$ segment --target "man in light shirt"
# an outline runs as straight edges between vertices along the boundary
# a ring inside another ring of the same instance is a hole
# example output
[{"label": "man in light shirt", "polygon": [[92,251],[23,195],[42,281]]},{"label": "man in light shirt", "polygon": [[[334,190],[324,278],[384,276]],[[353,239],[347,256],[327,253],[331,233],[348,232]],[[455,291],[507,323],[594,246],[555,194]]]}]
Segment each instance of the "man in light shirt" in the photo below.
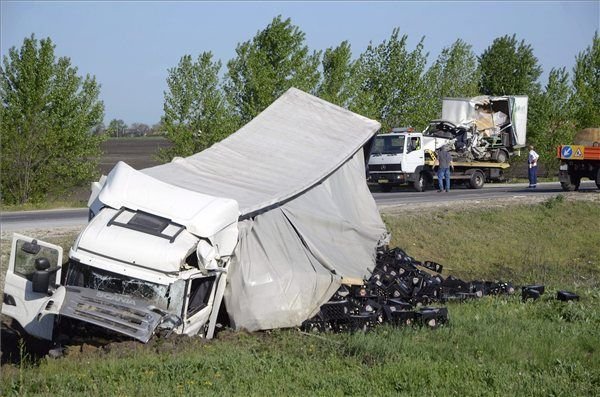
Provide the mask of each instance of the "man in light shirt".
[{"label": "man in light shirt", "polygon": [[537,180],[537,163],[539,156],[535,151],[533,145],[529,146],[528,162],[529,168],[528,172],[529,184],[529,188],[536,188]]}]

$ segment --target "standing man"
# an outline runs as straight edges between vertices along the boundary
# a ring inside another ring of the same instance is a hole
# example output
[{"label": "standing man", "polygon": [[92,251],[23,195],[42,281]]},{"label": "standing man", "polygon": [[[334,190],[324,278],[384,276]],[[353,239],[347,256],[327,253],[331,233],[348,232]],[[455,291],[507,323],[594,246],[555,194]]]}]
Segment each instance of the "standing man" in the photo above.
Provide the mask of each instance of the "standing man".
[{"label": "standing man", "polygon": [[537,180],[537,163],[539,156],[535,151],[533,145],[529,145],[528,164],[529,168],[528,172],[529,184],[528,188],[536,188]]},{"label": "standing man", "polygon": [[[451,155],[448,150],[447,146],[443,146],[438,152],[438,169],[437,173],[438,179],[438,192],[442,192],[444,190],[449,193],[450,187],[450,168],[454,169]],[[445,180],[445,190],[444,185],[443,180]]]}]

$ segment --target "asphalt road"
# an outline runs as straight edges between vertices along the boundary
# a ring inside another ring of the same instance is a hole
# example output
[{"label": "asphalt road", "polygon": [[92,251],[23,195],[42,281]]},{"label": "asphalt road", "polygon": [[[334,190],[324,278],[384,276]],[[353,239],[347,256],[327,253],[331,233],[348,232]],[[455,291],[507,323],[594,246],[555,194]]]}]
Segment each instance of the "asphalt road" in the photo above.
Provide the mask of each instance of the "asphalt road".
[{"label": "asphalt road", "polygon": [[[540,197],[549,197],[557,195],[563,192],[558,182],[539,183],[537,189],[528,189],[526,184],[486,184],[483,188],[478,190],[456,187],[448,193],[439,193],[435,190],[418,193],[409,188],[400,188],[388,193],[372,192],[379,207],[397,205],[411,205],[409,204],[461,201],[478,201],[525,197],[534,195]],[[84,226],[88,220],[88,208],[80,209],[67,209],[38,211],[6,212],[0,213],[0,228],[2,232],[17,232],[33,229],[76,226]],[[591,181],[582,181],[580,188],[581,194],[598,192],[595,183]]]},{"label": "asphalt road", "polygon": [[[538,184],[536,189],[529,189],[527,183],[521,184],[487,184],[481,189],[470,189],[463,186],[459,186],[451,189],[448,193],[438,193],[435,189],[419,193],[408,187],[395,189],[388,193],[378,192],[373,192],[373,195],[379,207],[393,205],[400,205],[424,203],[436,203],[458,201],[478,201],[514,198],[533,196],[542,197],[549,197],[564,193],[559,182],[547,182]],[[588,193],[599,192],[594,182],[586,180],[581,182],[579,193],[583,194]]]}]

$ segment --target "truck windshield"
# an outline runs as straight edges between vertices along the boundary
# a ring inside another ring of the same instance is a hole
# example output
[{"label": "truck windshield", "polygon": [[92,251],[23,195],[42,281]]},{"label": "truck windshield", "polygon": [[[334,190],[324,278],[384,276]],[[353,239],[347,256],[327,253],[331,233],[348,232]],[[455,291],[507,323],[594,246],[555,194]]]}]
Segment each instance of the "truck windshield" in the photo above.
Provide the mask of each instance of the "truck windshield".
[{"label": "truck windshield", "polygon": [[170,291],[175,284],[169,285],[163,285],[129,277],[82,264],[76,261],[70,260],[65,282],[66,286],[71,286],[87,288],[105,292],[113,293],[143,300],[166,311],[173,311],[173,306],[179,304],[175,300],[171,304],[171,298],[177,295],[177,291]]},{"label": "truck windshield", "polygon": [[401,135],[393,135],[389,136],[378,136],[375,140],[372,147],[371,154],[399,154],[404,152],[404,146],[405,136]]}]

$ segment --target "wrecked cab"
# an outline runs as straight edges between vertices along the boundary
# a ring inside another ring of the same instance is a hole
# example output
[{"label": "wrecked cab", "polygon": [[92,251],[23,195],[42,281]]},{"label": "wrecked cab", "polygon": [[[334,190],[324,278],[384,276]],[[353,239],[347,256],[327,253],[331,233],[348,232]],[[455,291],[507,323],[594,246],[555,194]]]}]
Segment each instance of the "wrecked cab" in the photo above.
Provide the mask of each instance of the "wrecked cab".
[{"label": "wrecked cab", "polygon": [[[219,306],[222,299],[229,257],[235,245],[237,207],[234,201],[223,199],[223,203],[214,203],[220,200],[208,197],[186,197],[187,192],[176,192],[180,200],[193,200],[196,210],[199,202],[210,203],[211,214],[222,217],[214,230],[204,225],[199,228],[194,226],[194,219],[172,209],[156,207],[162,215],[151,214],[138,208],[144,205],[144,198],[131,194],[125,199],[106,190],[93,200],[103,206],[76,239],[69,253],[68,263],[61,269],[63,252],[61,247],[15,234],[6,279],[2,313],[16,320],[28,334],[44,339],[52,340],[56,315],[95,325],[146,342],[159,330],[191,335],[212,336]],[[159,182],[141,174],[125,164],[120,164],[110,173],[110,182],[119,186],[119,180],[136,180],[147,185],[155,183],[154,191],[160,191]],[[102,199],[118,207],[117,209],[104,203]],[[207,220],[200,213],[194,215]]]}]

